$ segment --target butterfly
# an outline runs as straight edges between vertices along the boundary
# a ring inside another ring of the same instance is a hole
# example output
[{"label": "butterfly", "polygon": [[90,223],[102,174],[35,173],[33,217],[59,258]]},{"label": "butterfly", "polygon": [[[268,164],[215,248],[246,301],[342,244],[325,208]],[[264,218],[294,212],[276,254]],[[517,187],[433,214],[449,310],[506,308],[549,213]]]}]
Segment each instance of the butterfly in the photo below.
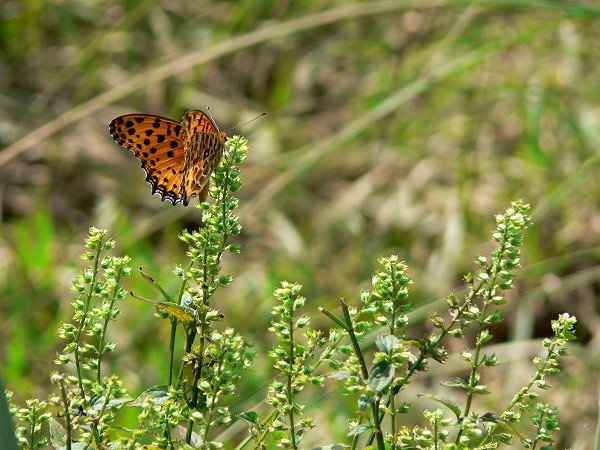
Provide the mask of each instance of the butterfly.
[{"label": "butterfly", "polygon": [[227,133],[219,131],[214,121],[202,111],[193,110],[185,113],[181,122],[159,116],[147,114],[131,114],[120,116],[110,122],[109,131],[114,140],[121,145],[131,150],[141,162],[141,166],[146,172],[146,180],[152,185],[152,194],[159,193],[162,200],[168,199],[175,205],[180,202],[187,206],[192,196],[197,196],[200,202],[205,201],[208,193],[210,173],[219,163],[223,154]]}]

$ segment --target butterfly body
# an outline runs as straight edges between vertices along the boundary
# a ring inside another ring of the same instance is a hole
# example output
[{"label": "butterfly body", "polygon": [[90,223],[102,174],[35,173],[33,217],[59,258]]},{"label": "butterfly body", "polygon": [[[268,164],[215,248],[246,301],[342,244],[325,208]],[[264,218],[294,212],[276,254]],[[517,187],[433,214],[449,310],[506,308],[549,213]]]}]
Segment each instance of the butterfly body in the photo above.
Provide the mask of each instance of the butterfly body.
[{"label": "butterfly body", "polygon": [[206,200],[211,170],[219,164],[222,156],[227,135],[220,131],[212,119],[202,111],[193,110],[185,113],[181,122],[159,116],[147,114],[129,114],[115,118],[109,125],[110,135],[121,145],[133,151],[147,174],[146,179],[152,186],[152,193],[159,193],[162,200],[169,199],[174,205],[181,202],[186,206],[192,196],[197,196],[201,202]]}]

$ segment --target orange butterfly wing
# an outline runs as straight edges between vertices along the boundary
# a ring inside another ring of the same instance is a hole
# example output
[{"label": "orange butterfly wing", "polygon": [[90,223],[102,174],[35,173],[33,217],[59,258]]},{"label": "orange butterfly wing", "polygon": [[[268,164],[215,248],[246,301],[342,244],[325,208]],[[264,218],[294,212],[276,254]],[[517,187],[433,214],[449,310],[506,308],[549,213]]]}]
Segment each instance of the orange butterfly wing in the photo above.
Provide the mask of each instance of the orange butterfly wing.
[{"label": "orange butterfly wing", "polygon": [[197,110],[186,112],[182,121],[182,137],[186,143],[185,159],[183,173],[184,201],[186,205],[189,198],[195,195],[199,197],[201,203],[207,199],[210,174],[219,163],[223,153],[225,141],[227,137],[226,133],[218,131],[216,124],[204,113]]},{"label": "orange butterfly wing", "polygon": [[118,143],[131,150],[140,160],[147,175],[146,179],[151,185],[153,194],[158,192],[163,200],[168,198],[174,205],[181,201],[186,206],[192,196],[198,195],[201,202],[205,200],[208,192],[208,182],[211,170],[219,163],[223,150],[226,134],[219,131],[213,121],[201,111],[194,110],[186,113],[181,123],[159,116],[144,114],[130,114],[115,118],[109,125],[110,134]]}]

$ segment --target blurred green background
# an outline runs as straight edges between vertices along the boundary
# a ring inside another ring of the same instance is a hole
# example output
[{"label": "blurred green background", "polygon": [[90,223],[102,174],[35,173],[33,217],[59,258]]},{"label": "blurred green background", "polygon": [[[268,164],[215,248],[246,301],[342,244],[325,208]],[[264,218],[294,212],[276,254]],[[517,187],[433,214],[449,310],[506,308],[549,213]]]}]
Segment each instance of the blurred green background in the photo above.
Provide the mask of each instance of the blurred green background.
[{"label": "blurred green background", "polygon": [[[55,334],[58,322],[70,319],[70,281],[85,263],[78,259],[88,226],[107,227],[123,252],[171,291],[177,287],[172,264],[183,261],[185,249],[177,237],[182,227],[198,227],[199,210],[172,205],[153,195],[136,158],[111,140],[107,124],[118,115],[140,111],[179,119],[187,109],[209,109],[225,132],[267,110],[267,116],[229,132],[245,135],[251,144],[241,190],[242,255],[228,255],[223,266],[237,281],[214,298],[226,321],[251,341],[263,357],[273,341],[267,330],[274,287],[283,279],[303,283],[313,326],[329,327],[317,306],[335,309],[340,296],[357,303],[360,289],[369,288],[378,255],[397,254],[409,264],[415,308],[412,336],[430,329],[426,314],[443,307],[443,296],[463,289],[462,278],[477,253],[490,251],[494,217],[518,197],[532,204],[535,224],[526,236],[523,265],[492,345],[502,364],[484,380],[496,394],[478,400],[479,412],[501,408],[533,370],[529,359],[541,349],[540,338],[551,335],[550,320],[563,311],[578,316],[578,341],[544,401],[559,406],[562,424],[557,448],[591,448],[597,414],[600,332],[598,293],[600,274],[600,176],[600,6],[595,2],[495,1],[268,1],[160,0],[134,1],[4,0],[0,6],[0,215],[0,342],[0,365],[7,387],[16,391],[16,400],[47,395],[55,351],[62,347]],[[146,305],[127,297],[111,333],[119,347],[110,362],[135,394],[147,386],[165,381],[168,328]],[[347,423],[342,413],[356,410],[354,400],[340,397],[334,384],[328,382],[325,394],[308,390],[303,398],[318,427],[307,437],[306,445],[344,440]],[[251,409],[264,395],[271,362],[265,357],[246,375],[234,412]],[[432,391],[460,400],[459,392],[440,386],[438,381],[463,373],[465,367],[455,362],[416,378],[405,399],[413,402],[415,392]],[[125,284],[138,295],[160,299],[136,271]],[[472,342],[448,342],[452,355]]]}]

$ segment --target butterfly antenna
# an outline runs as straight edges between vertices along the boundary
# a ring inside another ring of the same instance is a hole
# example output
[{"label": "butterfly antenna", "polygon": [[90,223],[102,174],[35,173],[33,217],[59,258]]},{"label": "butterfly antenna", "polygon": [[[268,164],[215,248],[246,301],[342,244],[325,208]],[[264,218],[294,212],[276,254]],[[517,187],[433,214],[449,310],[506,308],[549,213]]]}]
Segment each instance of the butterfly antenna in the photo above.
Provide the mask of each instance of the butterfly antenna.
[{"label": "butterfly antenna", "polygon": [[213,123],[213,124],[217,124],[216,123],[211,113],[210,108],[209,106],[206,106],[206,110],[209,117]]},{"label": "butterfly antenna", "polygon": [[247,121],[241,124],[235,126],[227,130],[229,132],[240,127],[256,120],[265,115],[267,115],[267,112],[264,112],[250,120]]}]

